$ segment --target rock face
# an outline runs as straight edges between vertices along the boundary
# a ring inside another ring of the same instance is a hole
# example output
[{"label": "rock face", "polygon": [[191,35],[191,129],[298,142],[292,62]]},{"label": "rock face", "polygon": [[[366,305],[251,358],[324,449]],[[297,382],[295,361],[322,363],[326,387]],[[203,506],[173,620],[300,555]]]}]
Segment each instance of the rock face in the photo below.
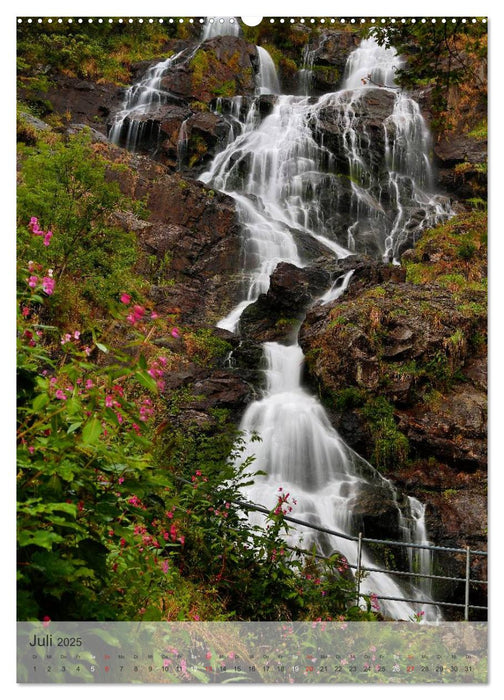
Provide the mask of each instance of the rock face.
[{"label": "rock face", "polygon": [[237,302],[240,286],[235,277],[240,250],[240,231],[235,212],[234,202],[230,197],[207,188],[200,182],[186,180],[177,174],[172,174],[163,166],[144,156],[129,154],[108,145],[108,154],[111,159],[127,163],[128,168],[110,171],[110,177],[117,180],[123,193],[135,199],[143,199],[150,213],[148,223],[132,217],[119,219],[124,226],[136,231],[140,245],[147,255],[145,274],[155,282],[152,292],[159,310],[169,313],[178,313],[182,322],[214,322],[224,314],[223,310]]},{"label": "rock face", "polygon": [[217,96],[248,95],[253,95],[255,91],[255,74],[258,69],[258,58],[255,46],[238,37],[224,36],[205,41],[189,59],[179,64],[164,77],[162,83],[162,88],[185,99],[206,102]]},{"label": "rock face", "polygon": [[[30,103],[37,102],[44,107],[46,115],[52,112],[61,115],[67,115],[72,121],[92,127],[105,134],[107,120],[112,110],[117,104],[119,97],[119,91],[117,86],[110,83],[97,83],[77,78],[58,76],[56,80],[52,81],[46,91],[40,90],[35,96],[31,90],[28,99]],[[24,99],[24,92],[21,87],[20,98]]]},{"label": "rock face", "polygon": [[[316,308],[309,312],[300,334],[300,341],[306,354],[311,374],[326,393],[339,397],[352,387],[358,392],[378,394],[394,405],[399,427],[419,456],[436,454],[442,462],[472,470],[483,467],[486,461],[486,398],[481,363],[472,346],[479,333],[484,332],[485,319],[480,315],[472,316],[457,310],[450,292],[432,285],[420,287],[412,284],[387,282],[377,287],[369,287],[355,296],[351,284],[346,298],[335,303],[328,313]],[[359,445],[370,458],[369,446]],[[479,378],[474,382],[475,371]],[[480,292],[480,302],[485,300]]]},{"label": "rock face", "polygon": [[310,79],[310,94],[317,96],[340,89],[345,73],[346,62],[350,53],[358,46],[360,39],[356,33],[326,29],[317,36],[309,40],[305,49],[306,64],[311,72]]},{"label": "rock face", "polygon": [[249,338],[253,338],[255,342],[281,341],[289,337],[298,326],[307,306],[330,285],[330,276],[328,272],[316,267],[299,268],[289,263],[280,263],[271,276],[269,289],[267,293],[261,295],[256,302],[245,309],[240,320],[240,330],[242,335]]}]

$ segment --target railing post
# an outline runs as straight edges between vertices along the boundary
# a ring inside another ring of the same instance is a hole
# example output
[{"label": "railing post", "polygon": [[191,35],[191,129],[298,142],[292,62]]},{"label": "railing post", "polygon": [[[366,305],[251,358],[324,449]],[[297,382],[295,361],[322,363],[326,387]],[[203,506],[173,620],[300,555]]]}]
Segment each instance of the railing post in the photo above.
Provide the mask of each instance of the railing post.
[{"label": "railing post", "polygon": [[356,604],[359,608],[360,598],[360,586],[361,570],[362,548],[362,534],[363,533],[359,532],[358,539],[358,551],[357,556],[356,577],[357,581]]},{"label": "railing post", "polygon": [[465,595],[465,608],[464,617],[465,621],[469,621],[469,604],[470,582],[470,548],[468,545],[466,548],[466,572]]}]

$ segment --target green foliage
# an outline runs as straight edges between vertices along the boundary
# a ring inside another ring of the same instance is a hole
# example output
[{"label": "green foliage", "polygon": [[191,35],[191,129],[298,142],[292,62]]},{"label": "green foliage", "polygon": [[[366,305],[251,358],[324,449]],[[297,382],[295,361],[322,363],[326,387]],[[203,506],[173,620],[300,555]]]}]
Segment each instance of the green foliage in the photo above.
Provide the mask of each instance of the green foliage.
[{"label": "green foliage", "polygon": [[488,136],[488,126],[486,118],[478,124],[470,131],[468,135],[473,138],[479,141],[482,140],[486,140]]},{"label": "green foliage", "polygon": [[192,75],[192,83],[194,87],[200,86],[204,81],[209,69],[209,58],[207,52],[201,49],[200,48],[195,54],[191,60],[189,65]]},{"label": "green foliage", "polygon": [[219,85],[213,89],[213,93],[215,96],[226,97],[231,97],[236,94],[236,80],[231,79]]},{"label": "green foliage", "polygon": [[[465,119],[467,114],[469,119],[485,110],[486,84],[484,67],[487,55],[487,26],[479,21],[475,23],[463,22],[460,17],[453,22],[409,22],[383,26],[369,27],[367,31],[375,36],[380,44],[394,46],[400,54],[408,56],[407,62],[397,73],[397,80],[401,86],[410,89],[424,85],[431,85],[432,103],[434,114],[433,124],[441,131],[455,127]],[[462,94],[458,99],[458,105],[448,104],[452,86],[462,87]],[[479,135],[481,126],[481,119],[473,128]]]},{"label": "green foliage", "polygon": [[[63,73],[68,76],[115,82],[121,84],[129,82],[129,68],[132,62],[159,57],[162,54],[167,55],[171,52],[166,50],[166,43],[179,31],[179,25],[170,25],[155,23],[118,24],[117,19],[113,22],[73,24],[73,25],[53,23],[31,24],[23,23],[18,26],[18,73],[22,85],[31,89],[36,87],[29,81],[45,79],[45,74],[40,72],[40,66],[44,66],[45,71]],[[39,83],[38,89],[45,90]]]},{"label": "green foliage", "polygon": [[406,436],[399,431],[394,419],[394,407],[383,397],[377,397],[368,401],[362,410],[363,415],[367,419],[372,435],[374,446],[372,461],[378,469],[387,470],[399,467],[406,461],[409,451],[409,444]]},{"label": "green foliage", "polygon": [[338,392],[331,395],[331,403],[337,410],[344,411],[348,411],[361,406],[365,403],[366,396],[364,391],[356,387],[349,386],[342,389]]},{"label": "green foliage", "polygon": [[458,255],[461,259],[465,260],[469,260],[474,257],[477,250],[477,248],[475,244],[469,241],[461,244],[458,251]]},{"label": "green foliage", "polygon": [[[43,265],[57,269],[57,279],[63,283],[57,287],[55,299],[62,303],[62,309],[68,313],[68,303],[72,298],[73,277],[79,277],[82,293],[97,305],[107,308],[123,286],[131,286],[128,273],[137,258],[135,234],[126,231],[115,224],[112,217],[114,210],[125,208],[135,209],[132,203],[121,195],[117,183],[109,182],[107,174],[114,166],[103,159],[93,148],[88,135],[82,133],[67,139],[40,141],[36,147],[22,149],[22,172],[18,190],[18,253],[21,260],[34,257]],[[35,238],[26,225],[32,216],[37,217],[42,228],[51,230],[53,234],[50,246],[44,246],[42,238]]]}]

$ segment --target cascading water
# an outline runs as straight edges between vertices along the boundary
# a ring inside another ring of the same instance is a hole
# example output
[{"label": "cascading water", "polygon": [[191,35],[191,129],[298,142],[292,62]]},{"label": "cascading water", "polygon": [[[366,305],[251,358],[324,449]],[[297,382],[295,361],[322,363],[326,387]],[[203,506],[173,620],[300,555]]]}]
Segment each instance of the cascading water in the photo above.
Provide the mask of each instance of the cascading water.
[{"label": "cascading water", "polygon": [[129,150],[134,151],[142,135],[143,130],[150,126],[140,118],[151,111],[154,107],[164,104],[171,98],[176,98],[162,89],[161,83],[163,77],[184,53],[182,51],[150,67],[142,79],[127,90],[122,108],[116,116],[109,133],[109,140],[116,145],[123,145]]},{"label": "cascading water", "polygon": [[220,36],[239,36],[240,30],[239,24],[236,17],[212,17],[207,19],[204,25],[202,37],[202,41]]},{"label": "cascading water", "polygon": [[316,51],[310,48],[308,43],[303,49],[302,60],[302,67],[298,72],[299,88],[300,94],[305,96],[310,95],[313,76],[313,69]]},{"label": "cascading water", "polygon": [[361,41],[358,49],[352,52],[347,61],[344,77],[343,89],[355,89],[365,86],[390,88],[395,87],[395,73],[402,66],[403,62],[393,47],[386,48],[379,45],[372,37]]},{"label": "cascading water", "polygon": [[[243,309],[269,288],[269,276],[280,260],[302,266],[293,231],[314,237],[341,259],[351,252],[328,235],[331,226],[319,195],[338,192],[338,176],[335,160],[313,128],[328,108],[336,115],[351,182],[351,199],[356,218],[345,233],[348,248],[355,249],[363,219],[375,223],[371,230],[383,255],[393,258],[414,202],[425,209],[418,230],[446,216],[448,211],[420,188],[430,185],[430,168],[427,155],[428,133],[416,103],[393,90],[394,107],[384,126],[386,178],[374,181],[366,152],[371,140],[362,137],[361,100],[369,77],[389,94],[398,60],[394,51],[380,48],[370,39],[350,56],[344,90],[321,98],[314,104],[310,98],[279,96],[271,114],[262,121],[249,117],[241,133],[216,158],[201,180],[235,197],[243,232],[243,267],[247,281],[246,297],[217,325],[235,332]],[[355,524],[352,511],[362,486],[375,482],[385,483],[393,498],[393,487],[340,439],[318,400],[301,387],[302,351],[296,339],[294,344],[264,343],[266,390],[263,398],[250,404],[239,427],[246,437],[245,456],[255,456],[254,464],[268,475],[257,479],[245,495],[249,500],[274,508],[280,490],[297,495],[296,517],[350,535]],[[304,538],[304,546],[314,543],[327,554],[337,550],[354,563],[358,555],[355,541],[316,536],[307,528],[297,528],[294,541]],[[406,538],[419,544],[427,543],[423,508],[416,499],[409,499],[409,518],[398,509],[399,524]],[[390,598],[403,598],[399,585],[388,575],[370,572],[360,590]],[[382,599],[382,610],[395,619],[407,619],[415,613],[408,603]],[[318,300],[323,304],[334,302],[347,289],[353,271],[338,278],[331,288]],[[384,179],[389,185],[389,200],[396,203],[393,225],[380,200]],[[429,556],[409,551],[410,563],[415,558],[419,573],[430,573]],[[438,608],[427,605],[426,619],[439,619]],[[363,567],[374,565],[369,555],[363,551]],[[421,585],[423,598],[428,598],[428,586]],[[262,441],[251,440],[257,434]],[[409,188],[402,186],[408,178]]]},{"label": "cascading water", "polygon": [[[302,267],[308,263],[306,240],[318,250],[341,259],[355,252],[371,252],[386,259],[397,259],[401,251],[421,230],[450,215],[449,202],[430,193],[432,177],[428,156],[429,135],[417,104],[394,87],[394,73],[400,62],[394,50],[381,48],[371,39],[365,41],[349,56],[343,90],[317,98],[277,95],[269,115],[263,118],[258,107],[261,95],[281,93],[273,61],[264,49],[258,47],[257,97],[246,111],[241,97],[233,98],[226,114],[230,129],[227,144],[199,179],[234,198],[242,230],[243,300],[217,325],[236,332],[243,310],[269,288],[270,276],[280,261]],[[331,424],[321,404],[301,386],[302,351],[296,339],[291,344],[265,343],[266,390],[262,399],[249,405],[240,427],[246,437],[257,432],[263,441],[246,441],[246,455],[255,455],[254,465],[268,475],[257,478],[246,497],[274,508],[279,487],[298,497],[296,516],[344,533],[355,534],[354,506],[362,489],[373,485],[385,489],[396,504],[393,486],[345,444]],[[161,78],[177,59],[186,60],[180,54],[151,68],[143,80],[128,91],[124,106],[110,133],[112,141],[122,134],[129,117],[145,114],[156,99],[162,103]],[[398,523],[406,540],[427,543],[423,506],[415,499],[409,499],[409,508],[398,510]],[[299,528],[295,537],[303,536],[305,546],[313,542],[325,553],[340,551],[351,563],[356,561],[356,542],[315,535],[308,529]],[[403,597],[399,585],[387,574],[369,573],[360,590],[388,597]],[[378,96],[387,110],[381,134],[382,154],[376,131],[371,133],[365,117],[370,104]],[[238,22],[206,22],[201,41],[226,34],[239,36]],[[351,271],[339,277],[317,303],[333,303],[344,292],[353,277]],[[408,619],[414,612],[406,602],[383,600],[382,611],[396,619]],[[429,571],[430,561],[424,550],[410,550],[408,555],[422,573]],[[182,125],[179,135],[179,149],[182,158],[188,138]],[[427,606],[426,619],[435,619],[440,615],[434,606]],[[372,566],[372,558],[364,550],[362,561],[364,567]],[[127,135],[126,144],[133,148],[136,134]],[[428,587],[423,587],[422,598],[428,597]]]},{"label": "cascading water", "polygon": [[259,60],[258,89],[259,94],[280,94],[280,86],[275,65],[270,55],[267,50],[260,46],[257,46]]}]

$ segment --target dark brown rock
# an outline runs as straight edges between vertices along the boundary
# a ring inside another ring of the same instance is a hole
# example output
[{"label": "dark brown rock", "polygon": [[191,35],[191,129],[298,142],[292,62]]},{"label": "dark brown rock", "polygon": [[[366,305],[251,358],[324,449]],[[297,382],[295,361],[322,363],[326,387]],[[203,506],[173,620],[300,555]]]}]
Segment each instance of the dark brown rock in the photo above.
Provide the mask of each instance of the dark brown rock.
[{"label": "dark brown rock", "polygon": [[[90,126],[102,133],[106,133],[108,116],[117,104],[119,97],[118,87],[111,83],[97,83],[80,79],[61,76],[54,76],[47,91],[39,91],[35,96],[31,91],[28,99],[32,102],[38,100],[45,103],[50,103],[50,109],[61,115],[67,115],[68,120]],[[20,98],[24,100],[24,89],[20,88]]]},{"label": "dark brown rock", "polygon": [[189,60],[177,65],[163,78],[162,86],[165,90],[189,100],[196,100],[208,103],[215,97],[220,95],[227,97],[234,95],[253,95],[255,91],[255,74],[258,68],[258,58],[255,46],[238,37],[224,36],[206,41]]},{"label": "dark brown rock", "polygon": [[[164,166],[138,154],[132,154],[108,145],[106,149],[110,158],[128,164],[128,168],[110,171],[110,178],[117,180],[123,193],[136,199],[144,199],[150,214],[147,222],[131,217],[118,216],[118,220],[130,229],[136,231],[140,245],[151,259],[143,272],[154,281],[153,294],[161,312],[180,313],[182,321],[193,320],[216,322],[235,304],[241,291],[240,281],[235,276],[239,272],[240,230],[232,198],[209,189],[199,182],[185,179],[178,174],[171,174]],[[168,276],[171,284],[163,284],[162,278]],[[152,256],[158,261],[153,267]]]},{"label": "dark brown rock", "polygon": [[262,294],[255,303],[245,308],[240,321],[240,330],[243,336],[252,338],[257,342],[265,342],[275,340],[282,340],[290,337],[298,325],[298,321],[304,316],[305,309],[318,296],[330,286],[330,275],[325,270],[313,267],[299,268],[292,264],[283,262],[277,266],[270,279],[270,286],[267,294]]}]

